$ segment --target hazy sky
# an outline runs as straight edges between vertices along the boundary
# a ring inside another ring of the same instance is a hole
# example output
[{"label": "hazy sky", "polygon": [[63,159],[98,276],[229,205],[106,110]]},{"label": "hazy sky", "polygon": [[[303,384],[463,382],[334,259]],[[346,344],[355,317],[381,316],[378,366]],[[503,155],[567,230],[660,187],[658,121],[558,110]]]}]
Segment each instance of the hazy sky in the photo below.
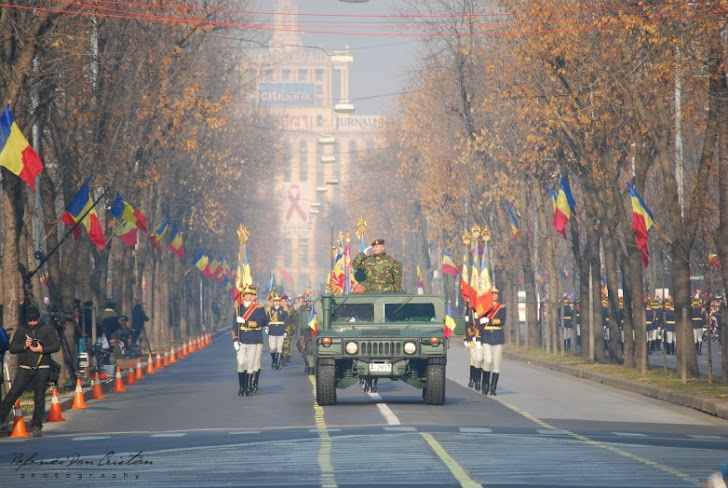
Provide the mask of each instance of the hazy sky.
[{"label": "hazy sky", "polygon": [[[304,31],[317,31],[321,32],[342,31],[338,33],[301,33],[304,45],[318,46],[328,51],[339,50],[348,45],[354,61],[350,68],[350,97],[355,106],[357,115],[367,115],[386,114],[392,110],[392,93],[400,92],[409,75],[411,60],[419,41],[412,38],[393,36],[396,20],[385,16],[394,14],[394,9],[405,6],[404,0],[371,0],[366,3],[353,4],[334,0],[295,0],[299,14],[307,14],[299,16],[299,28]],[[258,0],[258,6],[269,11],[275,10],[276,0]],[[349,35],[345,32],[363,34],[359,35]],[[381,16],[358,18],[355,16]]]}]

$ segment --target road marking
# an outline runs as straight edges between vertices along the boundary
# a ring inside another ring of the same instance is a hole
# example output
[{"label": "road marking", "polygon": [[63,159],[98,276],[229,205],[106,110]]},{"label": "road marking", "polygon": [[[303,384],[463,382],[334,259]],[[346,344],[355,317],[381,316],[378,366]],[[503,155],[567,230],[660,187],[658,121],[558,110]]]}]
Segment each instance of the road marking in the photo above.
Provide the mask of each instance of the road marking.
[{"label": "road marking", "polygon": [[475,428],[466,427],[462,427],[458,429],[461,431],[459,432],[468,433],[491,433],[493,432],[491,428],[481,428],[473,427]]},{"label": "road marking", "polygon": [[567,435],[570,433],[566,430],[558,429],[537,429],[537,430],[540,434],[549,435]]},{"label": "road marking", "polygon": [[406,432],[415,432],[418,430],[414,427],[408,426],[398,426],[396,427],[383,427],[383,430],[387,431]]},{"label": "road marking", "polygon": [[186,433],[157,433],[159,434],[154,434],[150,435],[150,437],[169,438],[181,437],[186,435]]},{"label": "road marking", "polygon": [[260,431],[235,431],[233,432],[228,432],[227,435],[244,435],[259,434],[262,432]]},{"label": "road marking", "polygon": [[72,441],[80,441],[99,440],[108,439],[111,437],[109,436],[82,436],[80,437],[76,437],[72,438]]},{"label": "road marking", "polygon": [[[324,410],[314,399],[314,419],[320,441],[320,444],[317,459],[321,475],[320,481],[323,488],[338,488],[336,481],[335,474],[331,459],[332,448],[332,444],[328,429],[326,425],[324,414]],[[308,376],[313,388],[313,397],[316,398],[316,386],[315,375]]]},{"label": "road marking", "polygon": [[466,469],[461,466],[455,459],[451,457],[442,445],[437,442],[431,434],[427,433],[419,433],[437,456],[441,459],[443,463],[450,471],[455,478],[460,484],[461,487],[468,488],[482,488],[482,485],[472,479]]},{"label": "road marking", "polygon": [[640,433],[620,432],[612,432],[613,435],[621,437],[648,437],[644,434]]},{"label": "road marking", "polygon": [[[657,469],[681,479],[697,487],[703,486],[701,481],[685,473],[643,457],[604,443],[600,442],[579,434],[566,430],[563,433],[573,438],[581,441],[591,446],[600,448],[611,452],[618,455]],[[557,431],[561,431],[512,404],[499,397],[491,399],[499,402],[506,407],[528,419],[534,422],[545,429]]]},{"label": "road marking", "polygon": [[[378,409],[389,425],[401,425],[401,422],[391,409],[390,409],[386,403],[377,403]],[[382,397],[375,393],[370,393],[369,396],[381,401]]]},{"label": "road marking", "polygon": [[712,435],[689,435],[687,436],[697,440],[723,440],[724,438],[720,436]]}]

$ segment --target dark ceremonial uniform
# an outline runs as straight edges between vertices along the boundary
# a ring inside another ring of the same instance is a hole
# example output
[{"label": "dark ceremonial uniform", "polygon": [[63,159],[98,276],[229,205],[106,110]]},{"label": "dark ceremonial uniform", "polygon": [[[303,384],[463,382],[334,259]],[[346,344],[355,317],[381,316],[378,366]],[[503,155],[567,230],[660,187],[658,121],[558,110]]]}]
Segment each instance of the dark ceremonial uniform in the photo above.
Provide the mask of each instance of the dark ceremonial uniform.
[{"label": "dark ceremonial uniform", "polygon": [[260,362],[260,356],[263,346],[263,328],[268,326],[268,318],[263,306],[253,301],[247,306],[241,303],[236,309],[236,315],[232,331],[233,342],[239,344],[237,351],[237,369],[241,386],[240,395],[251,395],[257,387],[260,370],[257,366]]},{"label": "dark ceremonial uniform", "polygon": [[500,372],[500,365],[502,357],[502,349],[505,342],[505,334],[504,330],[506,318],[506,309],[505,305],[498,302],[496,297],[494,300],[493,306],[484,316],[478,319],[479,327],[483,348],[483,367],[482,394],[487,395],[487,394],[496,395],[496,389]]}]

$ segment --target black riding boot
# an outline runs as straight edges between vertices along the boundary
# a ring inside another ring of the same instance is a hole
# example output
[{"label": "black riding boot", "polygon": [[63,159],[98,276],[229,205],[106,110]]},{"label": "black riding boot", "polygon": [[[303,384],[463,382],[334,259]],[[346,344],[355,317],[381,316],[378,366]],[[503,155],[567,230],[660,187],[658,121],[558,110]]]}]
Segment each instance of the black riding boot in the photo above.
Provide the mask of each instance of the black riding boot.
[{"label": "black riding boot", "polygon": [[490,394],[494,396],[496,396],[496,390],[499,377],[499,373],[493,373],[492,376],[490,387]]},{"label": "black riding boot", "polygon": [[470,368],[470,373],[468,387],[471,388],[474,386],[475,367],[471,365]]},{"label": "black riding boot", "polygon": [[251,393],[256,393],[258,390],[258,382],[260,374],[260,370],[258,370],[253,373],[252,378],[252,389]]},{"label": "black riding boot", "polygon": [[275,369],[277,364],[276,355],[277,354],[272,352],[270,353],[272,362],[271,363],[271,369]]},{"label": "black riding boot", "polygon": [[698,342],[698,355],[702,355],[702,344],[703,344],[702,342]]},{"label": "black riding boot", "polygon": [[477,392],[481,390],[481,374],[482,370],[479,368],[475,367],[475,377],[474,388]]},{"label": "black riding boot", "polygon": [[489,391],[490,379],[491,375],[490,371],[483,371],[482,386],[482,393],[483,395],[487,395]]},{"label": "black riding boot", "polygon": [[571,347],[572,339],[566,339],[566,351],[571,350]]},{"label": "black riding boot", "polygon": [[378,388],[378,378],[373,378],[372,381],[371,387],[371,391],[372,393],[376,393]]},{"label": "black riding boot", "polygon": [[238,373],[239,379],[239,383],[240,387],[239,390],[238,395],[241,396],[247,395],[247,388],[248,382],[247,373]]},{"label": "black riding boot", "polygon": [[282,363],[282,353],[276,353],[276,369],[279,370],[281,369]]}]

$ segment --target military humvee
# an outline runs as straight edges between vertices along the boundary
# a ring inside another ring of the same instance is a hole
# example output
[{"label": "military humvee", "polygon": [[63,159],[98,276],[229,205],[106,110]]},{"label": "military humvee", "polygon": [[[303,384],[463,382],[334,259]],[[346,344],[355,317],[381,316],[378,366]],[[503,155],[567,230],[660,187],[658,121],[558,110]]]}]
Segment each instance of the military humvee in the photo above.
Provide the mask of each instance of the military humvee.
[{"label": "military humvee", "polygon": [[319,328],[315,343],[315,357],[316,399],[320,406],[333,405],[337,402],[336,389],[342,389],[359,382],[383,379],[400,380],[422,390],[425,403],[431,405],[442,405],[445,400],[445,377],[447,344],[444,335],[445,303],[443,297],[431,295],[416,295],[396,293],[358,293],[338,296],[323,294],[314,304]]}]

